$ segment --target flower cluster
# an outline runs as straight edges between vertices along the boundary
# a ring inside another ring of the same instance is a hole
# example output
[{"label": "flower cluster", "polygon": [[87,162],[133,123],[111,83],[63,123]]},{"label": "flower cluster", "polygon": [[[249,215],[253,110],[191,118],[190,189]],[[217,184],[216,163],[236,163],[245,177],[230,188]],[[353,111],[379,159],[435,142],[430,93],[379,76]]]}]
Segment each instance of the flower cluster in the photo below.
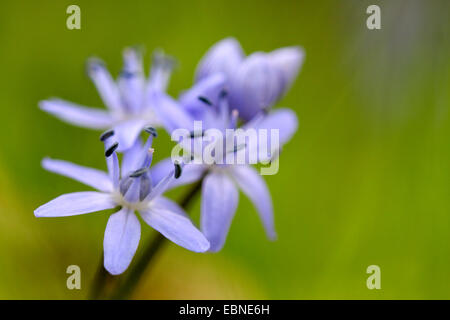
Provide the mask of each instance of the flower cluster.
[{"label": "flower cluster", "polygon": [[[300,47],[282,48],[268,53],[258,52],[245,56],[239,43],[234,38],[227,38],[214,45],[201,60],[196,71],[194,85],[175,99],[165,93],[173,66],[173,59],[159,52],[155,52],[149,78],[145,77],[141,52],[133,47],[124,51],[124,67],[118,79],[114,80],[101,61],[93,59],[88,62],[88,72],[108,110],[86,108],[57,98],[40,102],[41,109],[71,124],[105,131],[100,138],[104,145],[108,171],[104,172],[60,160],[45,158],[42,163],[45,169],[77,180],[97,190],[65,194],[47,203],[35,210],[35,217],[59,217],[76,215],[117,208],[109,218],[104,235],[104,267],[113,275],[121,274],[127,269],[138,247],[141,229],[137,211],[144,222],[178,245],[195,252],[218,251],[223,247],[238,204],[239,189],[252,201],[259,214],[269,238],[275,239],[275,233],[272,201],[265,181],[249,163],[232,164],[225,162],[202,163],[194,160],[198,155],[192,152],[190,160],[167,158],[151,167],[154,150],[152,144],[157,135],[155,127],[163,127],[169,134],[182,128],[190,133],[177,144],[186,150],[200,143],[200,150],[204,150],[203,133],[194,132],[194,124],[200,121],[205,129],[214,129],[227,135],[230,129],[278,130],[279,146],[263,157],[259,151],[263,146],[234,145],[230,148],[219,139],[213,143],[222,147],[214,155],[217,159],[232,156],[256,157],[257,162],[267,163],[278,157],[280,147],[290,139],[297,129],[297,117],[291,109],[272,108],[291,86],[299,71],[304,59],[304,53]],[[180,206],[163,195],[166,190],[198,181],[201,185],[201,217],[199,230]],[[141,142],[142,132],[148,138]]]}]

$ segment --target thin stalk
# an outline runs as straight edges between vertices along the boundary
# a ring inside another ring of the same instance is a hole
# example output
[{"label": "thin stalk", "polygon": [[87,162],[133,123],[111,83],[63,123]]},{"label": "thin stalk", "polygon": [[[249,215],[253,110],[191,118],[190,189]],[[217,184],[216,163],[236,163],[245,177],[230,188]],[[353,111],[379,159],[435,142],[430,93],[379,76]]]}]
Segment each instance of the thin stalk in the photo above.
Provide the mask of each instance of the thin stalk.
[{"label": "thin stalk", "polygon": [[103,265],[103,263],[104,257],[102,253],[99,265],[99,266],[94,279],[91,291],[89,295],[89,299],[93,300],[102,299],[105,297],[106,293],[106,289],[114,282],[114,278],[107,272]]},{"label": "thin stalk", "polygon": [[[143,254],[130,271],[128,276],[112,296],[111,299],[125,299],[129,297],[136,286],[139,282],[147,268],[147,267],[154,259],[154,258],[166,242],[166,238],[162,235],[158,233],[152,242],[145,249]],[[203,178],[196,183],[196,184],[192,186],[188,193],[182,198],[179,204],[184,210],[187,210],[195,197],[201,189]]]}]

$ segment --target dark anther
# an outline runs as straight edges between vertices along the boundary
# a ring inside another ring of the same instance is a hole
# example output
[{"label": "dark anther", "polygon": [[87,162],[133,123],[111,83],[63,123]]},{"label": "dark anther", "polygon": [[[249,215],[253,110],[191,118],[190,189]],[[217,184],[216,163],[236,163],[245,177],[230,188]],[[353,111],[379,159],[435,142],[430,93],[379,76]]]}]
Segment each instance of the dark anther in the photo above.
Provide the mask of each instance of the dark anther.
[{"label": "dark anther", "polygon": [[197,98],[204,103],[210,106],[212,106],[212,102],[208,99],[206,97],[200,96]]},{"label": "dark anther", "polygon": [[225,98],[228,94],[227,90],[223,89],[224,90],[221,90],[219,94],[219,98],[221,99]]},{"label": "dark anther", "polygon": [[154,136],[152,137],[156,137],[158,136],[157,131],[155,128],[151,127],[147,127],[143,130],[146,132],[152,135]]},{"label": "dark anther", "polygon": [[176,64],[176,60],[172,57],[168,55],[164,54],[164,52],[160,50],[158,50],[153,53],[152,60],[153,65],[163,67],[161,68],[169,69],[173,69]]},{"label": "dark anther", "polygon": [[88,59],[87,68],[89,70],[93,70],[93,71],[97,70],[101,68],[105,68],[105,65],[103,61],[97,58],[93,58],[95,57]]},{"label": "dark anther", "polygon": [[175,179],[177,179],[181,176],[182,172],[182,169],[179,163],[177,161],[174,165],[175,167],[174,175]]},{"label": "dark anther", "polygon": [[194,131],[190,132],[190,138],[194,138],[203,137],[205,133],[205,131],[203,130],[201,131]]},{"label": "dark anther", "polygon": [[246,144],[242,144],[240,145],[234,146],[234,152],[240,151],[241,150],[245,148],[246,146]]},{"label": "dark anther", "polygon": [[135,73],[125,70],[123,70],[120,74],[121,77],[129,79],[135,76]]},{"label": "dark anther", "polygon": [[263,108],[262,107],[262,111],[264,115],[267,115],[269,113],[270,109],[270,108],[271,107],[267,106]]},{"label": "dark anther", "polygon": [[119,146],[118,142],[116,142],[108,148],[105,152],[105,156],[108,157],[110,157],[118,147]]},{"label": "dark anther", "polygon": [[177,64],[176,61],[173,57],[166,55],[165,58],[163,66],[167,69],[170,69],[168,70],[175,68],[176,64]]},{"label": "dark anther", "polygon": [[104,142],[105,141],[109,138],[114,135],[114,130],[109,130],[105,132],[100,136],[100,141]]},{"label": "dark anther", "polygon": [[135,171],[129,175],[130,177],[135,178],[139,177],[146,173],[148,170],[148,168],[143,168],[139,169]]}]

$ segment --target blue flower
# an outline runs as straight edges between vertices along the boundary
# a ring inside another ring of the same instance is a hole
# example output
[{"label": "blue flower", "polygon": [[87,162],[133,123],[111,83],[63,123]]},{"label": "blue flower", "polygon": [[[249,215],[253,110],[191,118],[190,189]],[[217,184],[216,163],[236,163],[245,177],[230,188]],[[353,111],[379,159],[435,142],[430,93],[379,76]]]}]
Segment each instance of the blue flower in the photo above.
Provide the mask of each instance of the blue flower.
[{"label": "blue flower", "polygon": [[[224,132],[229,128],[237,128],[238,116],[244,120],[243,129],[256,129],[279,130],[279,143],[280,147],[292,138],[298,127],[298,121],[294,111],[285,108],[269,110],[286,92],[295,80],[304,59],[303,50],[299,47],[282,48],[268,53],[257,52],[245,58],[239,43],[234,39],[230,38],[221,41],[212,47],[200,62],[197,68],[195,85],[180,96],[179,101],[182,110],[187,111],[192,121],[201,121],[204,129],[215,128]],[[276,237],[271,196],[265,181],[250,164],[241,165],[233,164],[199,164],[191,163],[185,165],[183,177],[171,184],[170,188],[196,181],[203,177],[201,212],[201,229],[210,242],[210,251],[218,251],[223,247],[238,204],[238,188],[252,201],[258,212],[269,238],[274,240]],[[279,154],[279,150],[264,156],[259,153],[260,145],[258,140],[258,144],[232,150],[225,150],[224,154],[235,153],[246,153],[246,159],[253,158],[260,162],[270,161]],[[161,179],[161,173],[169,170],[172,160],[167,158],[156,165],[158,173],[153,174],[155,181]],[[191,150],[197,139],[193,138],[184,143],[185,148]],[[182,120],[187,116],[180,110]],[[203,151],[204,144],[199,149]]]},{"label": "blue flower", "polygon": [[[180,108],[172,108],[180,115],[171,117],[182,119],[178,126],[193,129],[185,124],[200,120],[205,128],[217,128],[222,130],[226,127],[223,114],[219,117],[217,112],[212,112],[213,108],[205,107],[205,99],[212,106],[220,107],[222,94],[226,93],[227,108],[222,112],[229,113],[236,112],[243,121],[242,129],[246,130],[250,128],[259,129],[278,129],[280,136],[280,146],[288,142],[298,127],[298,120],[295,112],[287,108],[280,108],[272,109],[273,105],[287,92],[296,78],[303,63],[305,55],[303,49],[297,46],[281,48],[268,53],[256,52],[246,58],[238,41],[233,38],[227,38],[213,45],[201,60],[197,67],[194,86],[182,94],[179,99]],[[260,158],[261,162],[269,160]],[[189,117],[194,120],[185,120]]]},{"label": "blue flower", "polygon": [[88,73],[108,110],[104,110],[84,107],[61,99],[50,99],[39,102],[41,109],[69,123],[83,127],[102,130],[114,129],[116,139],[119,143],[119,152],[131,147],[144,127],[149,125],[154,127],[163,126],[170,131],[172,127],[172,109],[177,105],[165,92],[171,73],[173,61],[159,52],[155,53],[149,78],[146,79],[143,69],[142,57],[140,51],[128,47],[124,52],[124,67],[117,81],[114,80],[101,61],[91,58],[88,63]]},{"label": "blue flower", "polygon": [[[204,177],[202,185],[201,218],[201,229],[210,243],[210,251],[219,251],[223,246],[238,205],[238,188],[252,201],[258,212],[269,239],[276,239],[276,234],[274,226],[273,207],[270,193],[264,179],[260,175],[257,170],[248,164],[227,164],[225,160],[220,163],[204,164],[199,164],[195,162],[187,163],[183,169],[183,176],[171,183],[170,188],[194,182]],[[295,114],[289,110],[285,110],[270,117],[262,117],[246,124],[250,128],[281,128],[280,133],[281,143],[286,143],[296,130],[297,126]],[[221,107],[217,108],[208,104],[202,114],[206,128],[219,128],[223,132],[230,128],[236,128],[238,112],[229,112],[225,97],[218,103]],[[231,149],[225,149],[223,155],[224,159],[229,154],[247,153],[246,159],[253,157],[260,161],[266,161],[271,159],[273,155],[269,155],[264,159],[258,153],[259,144],[255,146],[239,148],[235,146]],[[163,177],[162,173],[171,169],[173,159],[167,159],[155,164],[152,174],[154,181],[160,181]],[[198,143],[198,138],[194,137],[181,140],[180,145],[191,151],[196,150],[192,145]],[[201,141],[199,150],[203,152],[205,145]],[[193,154],[194,160],[197,155]]]},{"label": "blue flower", "polygon": [[288,91],[298,74],[303,63],[305,54],[302,48],[297,46],[281,48],[268,53],[262,52],[256,52],[246,57],[238,41],[233,38],[227,38],[213,45],[198,64],[195,77],[197,84],[213,75],[222,74],[226,79],[225,84],[229,93],[230,108],[238,110],[241,118],[247,121],[254,117],[260,111],[271,107]]},{"label": "blue flower", "polygon": [[113,138],[115,136],[113,131],[106,132],[101,138],[105,145],[105,154],[107,159],[108,173],[59,160],[55,160],[47,158],[43,160],[43,167],[48,170],[77,180],[98,190],[98,192],[91,191],[66,194],[59,197],[36,209],[34,213],[36,217],[60,217],[77,215],[121,207],[119,211],[111,215],[107,224],[104,237],[104,266],[112,275],[118,275],[125,271],[129,265],[137,249],[140,238],[140,223],[134,212],[138,211],[145,222],[175,243],[189,250],[196,252],[206,252],[209,248],[209,242],[205,237],[191,222],[184,212],[177,204],[162,196],[164,192],[174,179],[179,178],[182,170],[181,165],[175,164],[167,175],[159,179],[158,184],[153,184],[149,169],[152,161],[153,150],[151,144],[156,132],[153,128],[146,128],[150,135],[143,147],[138,139],[124,154],[121,169],[116,152],[118,145]]}]

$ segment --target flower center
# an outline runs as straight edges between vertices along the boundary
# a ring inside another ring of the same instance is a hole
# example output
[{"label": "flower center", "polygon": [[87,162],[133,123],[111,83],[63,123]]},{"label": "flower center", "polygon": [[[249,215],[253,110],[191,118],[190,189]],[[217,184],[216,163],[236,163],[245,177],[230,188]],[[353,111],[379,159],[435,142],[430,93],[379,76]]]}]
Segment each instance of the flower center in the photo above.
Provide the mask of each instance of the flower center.
[{"label": "flower center", "polygon": [[135,171],[123,178],[121,180],[119,184],[119,191],[125,200],[132,203],[139,202],[143,201],[150,193],[152,189],[152,184],[150,176],[148,167],[146,167]]},{"label": "flower center", "polygon": [[113,195],[113,200],[119,205],[133,211],[138,211],[147,210],[151,205],[152,201],[144,201],[132,202],[128,202],[123,195],[119,192],[115,192]]}]

